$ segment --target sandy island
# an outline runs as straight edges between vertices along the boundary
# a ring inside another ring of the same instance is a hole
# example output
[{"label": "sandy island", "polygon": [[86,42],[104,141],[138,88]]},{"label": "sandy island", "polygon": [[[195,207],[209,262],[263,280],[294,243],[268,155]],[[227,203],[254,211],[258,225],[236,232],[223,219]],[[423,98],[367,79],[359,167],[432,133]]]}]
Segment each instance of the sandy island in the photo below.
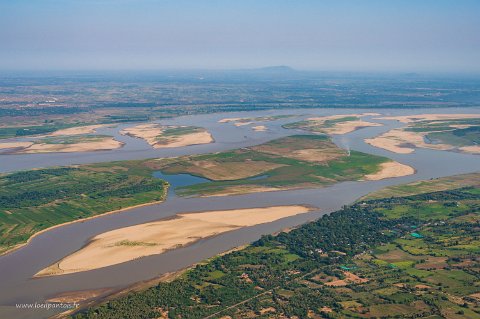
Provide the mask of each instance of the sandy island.
[{"label": "sandy island", "polygon": [[415,173],[415,169],[407,165],[399,163],[395,161],[391,161],[384,163],[380,164],[380,170],[376,173],[365,175],[364,178],[366,180],[379,180],[389,178],[406,176],[411,175]]},{"label": "sandy island", "polygon": [[480,114],[417,114],[419,115],[396,116],[387,116],[376,118],[374,119],[392,120],[396,120],[402,123],[410,123],[422,121],[431,121],[446,120],[465,119],[469,119],[480,118]]},{"label": "sandy island", "polygon": [[166,251],[191,244],[199,240],[244,227],[271,222],[283,218],[309,212],[312,208],[293,204],[292,206],[278,206],[262,208],[242,209],[218,211],[211,211],[196,213],[185,213],[177,214],[174,218],[161,220],[118,229],[95,236],[86,246],[56,263],[38,272],[35,277],[67,274],[96,269],[113,265],[152,255],[164,253]]},{"label": "sandy island", "polygon": [[116,149],[121,147],[125,144],[118,141],[111,137],[104,137],[89,141],[74,143],[45,143],[23,142],[10,142],[0,143],[0,150],[4,149],[11,150],[11,153],[16,154],[48,153],[57,152],[87,152]]},{"label": "sandy island", "polygon": [[[467,153],[477,154],[480,153],[480,146],[475,145],[471,146],[457,147],[453,145],[438,143],[439,144],[428,143],[424,140],[429,131],[422,132],[408,131],[403,128],[399,128],[397,129],[393,129],[376,137],[368,139],[365,139],[365,142],[375,147],[381,148],[395,153],[404,154],[409,154],[415,151],[415,148],[423,148],[437,150],[443,150],[447,151],[456,150]],[[410,124],[423,121],[444,121],[463,119],[471,119],[480,118],[480,114],[423,114],[419,115],[400,116],[382,117],[376,119],[396,120],[402,123]],[[470,127],[473,125],[451,125],[452,128],[465,128]]]},{"label": "sandy island", "polygon": [[381,115],[378,113],[364,113],[360,114],[344,114],[327,116],[319,117],[315,117],[307,118],[307,123],[303,126],[298,127],[305,130],[316,132],[320,132],[331,135],[341,135],[346,134],[365,127],[372,127],[383,126],[383,124],[374,122],[370,122],[359,119],[344,121],[335,122],[330,126],[325,125],[327,121],[333,121],[348,117],[354,117],[358,118],[366,116],[376,116]]},{"label": "sandy island", "polygon": [[365,139],[365,142],[375,147],[382,148],[387,150],[393,152],[401,154],[408,154],[414,152],[416,147],[440,150],[450,150],[454,148],[454,146],[446,144],[429,144],[425,142],[424,137],[425,133],[406,131],[402,129],[393,129],[383,134],[373,138]]},{"label": "sandy island", "polygon": [[106,126],[105,124],[100,124],[98,125],[94,125],[82,126],[74,127],[63,129],[58,130],[50,134],[46,135],[47,136],[65,136],[78,135],[95,133],[97,129]]},{"label": "sandy island", "polygon": [[143,124],[121,130],[121,134],[143,139],[154,148],[170,148],[179,147],[202,144],[206,144],[214,142],[212,135],[206,130],[202,128],[193,128],[192,132],[188,132],[184,134],[172,135],[165,135],[165,132],[170,129],[190,128],[186,126],[165,126],[154,123],[152,124]]},{"label": "sandy island", "polygon": [[257,132],[263,132],[267,130],[267,127],[263,125],[259,125],[257,126],[253,126],[252,129]]}]

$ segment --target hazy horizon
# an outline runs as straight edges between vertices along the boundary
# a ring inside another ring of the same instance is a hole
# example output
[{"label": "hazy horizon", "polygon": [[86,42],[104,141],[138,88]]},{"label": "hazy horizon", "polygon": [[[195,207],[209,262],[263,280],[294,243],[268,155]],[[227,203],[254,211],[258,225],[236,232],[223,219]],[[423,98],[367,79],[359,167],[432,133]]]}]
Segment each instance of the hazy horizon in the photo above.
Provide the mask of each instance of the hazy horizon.
[{"label": "hazy horizon", "polygon": [[247,69],[284,65],[300,70],[332,72],[381,72],[480,73],[480,18],[480,2],[471,0],[459,1],[434,0],[416,1],[347,1],[296,1],[284,0],[246,1],[139,0],[62,0],[20,0],[16,1],[0,1],[0,70],[71,70],[75,71],[182,70],[224,70]]}]

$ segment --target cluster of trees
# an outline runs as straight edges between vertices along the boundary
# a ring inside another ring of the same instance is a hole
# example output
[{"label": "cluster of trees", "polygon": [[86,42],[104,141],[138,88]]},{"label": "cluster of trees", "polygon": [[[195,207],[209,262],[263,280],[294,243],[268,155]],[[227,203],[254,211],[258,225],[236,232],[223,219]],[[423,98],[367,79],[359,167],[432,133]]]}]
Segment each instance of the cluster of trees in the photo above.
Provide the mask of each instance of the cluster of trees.
[{"label": "cluster of trees", "polygon": [[33,170],[6,175],[0,179],[0,183],[9,188],[8,191],[0,196],[0,206],[7,209],[12,208],[32,207],[58,200],[66,199],[83,198],[87,193],[89,198],[100,199],[98,198],[126,197],[142,193],[153,191],[158,191],[161,195],[164,188],[163,180],[151,178],[133,178],[126,174],[115,174],[85,170],[74,168],[55,168],[53,169]]},{"label": "cluster of trees", "polygon": [[[333,251],[344,252],[351,255],[385,241],[391,238],[382,231],[389,227],[394,227],[394,223],[379,219],[378,215],[358,205],[354,205],[287,233],[282,233],[277,236],[264,236],[249,248],[218,257],[206,264],[197,266],[184,277],[169,283],[162,283],[143,292],[130,294],[79,314],[74,318],[148,318],[158,316],[161,311],[167,310],[170,318],[200,318],[213,313],[223,308],[254,296],[268,290],[275,296],[277,290],[293,284],[291,279],[301,276],[325,264],[342,262],[346,257]],[[283,312],[305,317],[308,309],[314,304],[328,304],[334,307],[334,299],[330,294],[319,291],[306,291],[303,295],[294,296],[289,303],[284,305]],[[331,258],[319,259],[319,249],[333,253]]]}]

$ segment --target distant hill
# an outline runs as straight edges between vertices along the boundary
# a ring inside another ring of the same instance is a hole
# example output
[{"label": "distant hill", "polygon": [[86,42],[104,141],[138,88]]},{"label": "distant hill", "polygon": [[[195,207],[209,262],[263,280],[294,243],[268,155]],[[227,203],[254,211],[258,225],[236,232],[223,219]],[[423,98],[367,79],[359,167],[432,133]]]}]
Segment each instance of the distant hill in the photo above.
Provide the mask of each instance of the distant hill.
[{"label": "distant hill", "polygon": [[269,67],[264,67],[256,69],[253,69],[257,71],[270,72],[293,72],[297,71],[288,66],[267,66]]}]

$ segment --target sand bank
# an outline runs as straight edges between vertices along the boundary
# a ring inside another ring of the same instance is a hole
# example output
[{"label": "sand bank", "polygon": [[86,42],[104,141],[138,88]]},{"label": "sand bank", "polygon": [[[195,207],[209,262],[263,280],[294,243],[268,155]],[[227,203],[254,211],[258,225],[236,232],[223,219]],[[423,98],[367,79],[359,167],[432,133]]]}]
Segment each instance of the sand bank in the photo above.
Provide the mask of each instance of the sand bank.
[{"label": "sand bank", "polygon": [[111,150],[119,148],[123,146],[123,143],[116,140],[111,136],[88,141],[75,143],[44,143],[22,142],[0,143],[0,149],[12,149],[12,153],[17,154],[49,153],[58,152],[88,152],[106,150]]},{"label": "sand bank", "polygon": [[77,303],[84,302],[88,300],[95,299],[103,295],[110,293],[115,290],[109,288],[105,288],[101,289],[87,290],[79,291],[75,291],[62,293],[48,299],[47,302],[62,303]]},{"label": "sand bank", "polygon": [[97,129],[106,126],[103,124],[99,124],[101,125],[94,125],[82,126],[74,127],[58,130],[52,133],[47,135],[48,136],[65,136],[76,135],[89,134],[94,133]]},{"label": "sand bank", "polygon": [[383,125],[379,123],[371,122],[360,120],[355,120],[357,121],[353,121],[341,122],[335,125],[331,128],[327,128],[326,131],[327,134],[338,135],[346,134],[357,130],[361,128],[368,127],[372,127],[383,126]]},{"label": "sand bank", "polygon": [[201,239],[213,236],[236,229],[274,221],[286,217],[309,212],[310,208],[298,205],[218,211],[212,211],[197,213],[186,213],[178,214],[172,219],[167,219],[118,229],[95,236],[86,246],[56,263],[38,272],[35,276],[48,276],[66,274],[96,269],[113,265],[152,255],[164,253],[165,251],[191,244]]},{"label": "sand bank", "polygon": [[448,120],[463,119],[467,119],[480,118],[480,114],[420,114],[418,115],[396,116],[379,117],[375,119],[392,120],[396,120],[402,123],[409,123],[423,121],[429,121]]},{"label": "sand bank", "polygon": [[377,172],[372,174],[365,175],[364,178],[366,180],[379,180],[389,178],[405,176],[414,174],[415,172],[414,168],[410,167],[410,166],[393,161],[380,164],[381,169]]},{"label": "sand bank", "polygon": [[[360,117],[369,116],[376,116],[381,115],[378,113],[364,113],[360,114],[345,114],[317,117],[307,118],[306,124],[299,127],[301,129],[308,130],[306,131],[320,132],[331,135],[340,135],[352,132],[359,129],[364,127],[368,127],[383,126],[383,124],[361,120]],[[349,117],[356,118],[352,120],[342,121],[335,122],[336,120],[340,120]]]},{"label": "sand bank", "polygon": [[259,126],[254,126],[251,128],[255,131],[259,132],[263,132],[267,130],[267,127],[263,125],[257,125]]},{"label": "sand bank", "polygon": [[294,189],[294,187],[287,187],[279,188],[263,186],[251,185],[244,186],[235,186],[227,187],[222,190],[215,193],[210,194],[199,197],[211,197],[215,196],[216,197],[240,195],[242,194],[257,193],[265,192],[280,191]]},{"label": "sand bank", "polygon": [[218,123],[226,123],[235,122],[241,120],[243,120],[243,118],[226,118],[219,120]]},{"label": "sand bank", "polygon": [[480,154],[480,147],[479,145],[475,145],[473,146],[468,146],[460,147],[459,149],[460,151],[475,154]]},{"label": "sand bank", "polygon": [[[122,134],[144,139],[149,144],[154,148],[170,148],[201,144],[205,144],[212,143],[214,140],[210,133],[204,129],[192,127],[192,131],[188,131],[189,127],[185,126],[161,126],[163,125],[152,123],[154,124],[143,124],[128,128],[123,129],[120,134]],[[180,130],[178,134],[167,135],[168,130],[181,129],[186,129],[184,134]]]},{"label": "sand bank", "polygon": [[[423,148],[437,150],[453,150],[457,148],[453,145],[447,144],[431,144],[425,142],[425,137],[429,132],[418,132],[406,131],[402,129],[394,129],[374,138],[365,139],[365,142],[375,147],[382,148],[392,152],[403,154],[408,154],[414,152],[416,148]],[[480,153],[480,146],[466,146],[457,149],[462,152],[477,154]]]},{"label": "sand bank", "polygon": [[119,148],[124,144],[118,141],[111,137],[106,137],[100,140],[68,144],[52,144],[42,143],[34,144],[24,149],[17,151],[17,153],[40,153],[63,152],[88,152],[106,150],[111,150]]},{"label": "sand bank", "polygon": [[5,143],[0,143],[0,150],[5,149],[11,149],[22,148],[26,148],[34,144],[32,143],[34,142],[3,142]]}]

